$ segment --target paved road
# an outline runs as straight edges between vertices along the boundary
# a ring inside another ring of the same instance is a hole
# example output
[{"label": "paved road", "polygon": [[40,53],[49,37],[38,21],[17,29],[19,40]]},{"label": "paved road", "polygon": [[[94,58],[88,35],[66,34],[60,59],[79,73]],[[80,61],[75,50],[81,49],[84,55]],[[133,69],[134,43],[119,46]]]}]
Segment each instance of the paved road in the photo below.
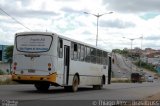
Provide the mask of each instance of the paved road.
[{"label": "paved road", "polygon": [[111,100],[133,100],[142,99],[155,93],[160,92],[160,81],[157,81],[153,83],[145,82],[141,84],[139,83],[114,83],[110,85],[106,85],[102,90],[94,90],[90,87],[83,87],[79,88],[79,91],[75,93],[69,92],[64,91],[64,89],[59,87],[58,88],[52,87],[46,92],[37,92],[33,85],[1,85],[0,88],[0,100],[98,100],[102,99]]},{"label": "paved road", "polygon": [[118,54],[113,54],[114,59],[115,61],[113,65],[112,66],[113,71],[114,73],[114,77],[118,78],[125,77],[126,77],[130,78],[131,70],[130,65],[131,67],[131,63],[128,59],[126,62],[126,59],[120,55]]},{"label": "paved road", "polygon": [[[42,106],[75,106],[75,103],[77,103],[76,106],[94,106],[93,103],[106,100],[142,100],[147,97],[149,96],[157,93],[160,92],[160,81],[154,81],[156,82],[152,83],[145,82],[141,84],[139,83],[114,83],[110,85],[106,85],[102,90],[94,90],[90,87],[80,87],[77,93],[70,92],[66,92],[63,88],[57,87],[59,88],[52,87],[48,90],[50,91],[42,92],[36,91],[36,90],[33,85],[1,85],[0,88],[0,100],[2,100],[2,103],[9,103],[5,101],[8,100],[15,100],[13,101],[18,102],[18,105],[13,105],[16,106],[37,106],[35,105]],[[105,106],[101,104],[97,105],[96,106]],[[58,101],[60,100],[70,100],[68,101]],[[78,101],[79,102],[75,102],[77,99]],[[80,100],[86,100],[84,101],[79,101]],[[5,106],[10,106],[8,105],[2,105]],[[0,104],[1,106],[1,102]]]}]

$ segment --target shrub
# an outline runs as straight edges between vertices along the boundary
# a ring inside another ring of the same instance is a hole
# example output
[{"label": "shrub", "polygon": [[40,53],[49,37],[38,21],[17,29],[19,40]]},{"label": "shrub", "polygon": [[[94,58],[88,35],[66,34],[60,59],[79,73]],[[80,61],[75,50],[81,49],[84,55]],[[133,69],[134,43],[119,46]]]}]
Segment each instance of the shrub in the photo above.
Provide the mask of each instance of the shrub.
[{"label": "shrub", "polygon": [[19,84],[17,82],[10,80],[12,79],[7,79],[5,80],[0,80],[0,85],[8,85],[15,84]]},{"label": "shrub", "polygon": [[156,72],[156,68],[155,70],[154,65],[141,61],[137,61],[139,62],[135,62],[135,65],[139,67],[141,63],[141,67],[142,67],[151,71]]},{"label": "shrub", "polygon": [[0,75],[4,75],[6,73],[0,69]]}]

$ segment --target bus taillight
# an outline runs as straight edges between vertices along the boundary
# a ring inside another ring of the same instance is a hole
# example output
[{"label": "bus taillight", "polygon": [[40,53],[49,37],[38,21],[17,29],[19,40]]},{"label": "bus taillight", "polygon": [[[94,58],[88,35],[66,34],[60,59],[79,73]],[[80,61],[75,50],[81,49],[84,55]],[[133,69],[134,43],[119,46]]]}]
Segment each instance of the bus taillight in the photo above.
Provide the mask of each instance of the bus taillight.
[{"label": "bus taillight", "polygon": [[48,71],[51,71],[51,63],[48,63]]},{"label": "bus taillight", "polygon": [[15,61],[14,64],[13,69],[16,70],[17,64]]}]

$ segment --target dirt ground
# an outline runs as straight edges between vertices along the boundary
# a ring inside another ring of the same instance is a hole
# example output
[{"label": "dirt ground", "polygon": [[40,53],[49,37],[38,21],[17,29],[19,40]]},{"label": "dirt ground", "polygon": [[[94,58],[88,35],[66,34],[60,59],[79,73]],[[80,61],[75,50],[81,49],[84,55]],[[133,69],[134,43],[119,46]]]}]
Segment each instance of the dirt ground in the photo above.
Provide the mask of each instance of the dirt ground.
[{"label": "dirt ground", "polygon": [[159,93],[152,95],[146,98],[145,100],[160,100],[160,91]]}]

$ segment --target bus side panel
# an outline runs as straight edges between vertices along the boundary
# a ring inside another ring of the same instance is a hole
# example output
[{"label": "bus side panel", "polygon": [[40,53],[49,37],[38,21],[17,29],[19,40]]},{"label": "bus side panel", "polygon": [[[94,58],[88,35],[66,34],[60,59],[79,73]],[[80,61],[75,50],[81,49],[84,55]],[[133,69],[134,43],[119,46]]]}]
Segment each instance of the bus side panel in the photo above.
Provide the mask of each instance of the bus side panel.
[{"label": "bus side panel", "polygon": [[[66,45],[69,49],[68,49],[70,52],[70,41],[63,39],[62,38],[63,42],[62,40],[63,44],[62,42],[63,45],[62,46],[63,50],[62,48],[63,56],[59,58],[60,57],[58,57],[57,62],[57,75],[58,73],[57,79],[57,83],[63,86],[69,85],[67,83],[70,78],[67,78],[67,74],[65,68],[66,68],[65,65],[65,61],[67,61],[63,58],[65,58],[65,49]],[[67,67],[68,67],[68,75],[70,72],[70,65],[69,67],[70,63],[70,55],[68,52],[69,55],[68,60],[69,58],[69,63]],[[58,54],[58,50],[57,52]],[[57,53],[57,57],[58,55]],[[67,54],[66,56],[68,56]]]},{"label": "bus side panel", "polygon": [[103,70],[103,66],[102,65],[94,64],[83,62],[75,61],[71,61],[70,70],[70,75],[69,80],[70,78],[69,82],[70,86],[72,84],[72,80],[75,73],[78,73],[80,76],[80,85],[97,85],[101,84],[101,78],[103,74],[103,71],[106,71],[107,73],[107,69],[105,70]]},{"label": "bus side panel", "polygon": [[58,58],[58,60],[57,64],[58,62],[57,67],[57,71],[56,69],[57,73],[57,82],[59,85],[63,85],[63,76],[64,64],[63,66],[64,62],[63,58]]}]

